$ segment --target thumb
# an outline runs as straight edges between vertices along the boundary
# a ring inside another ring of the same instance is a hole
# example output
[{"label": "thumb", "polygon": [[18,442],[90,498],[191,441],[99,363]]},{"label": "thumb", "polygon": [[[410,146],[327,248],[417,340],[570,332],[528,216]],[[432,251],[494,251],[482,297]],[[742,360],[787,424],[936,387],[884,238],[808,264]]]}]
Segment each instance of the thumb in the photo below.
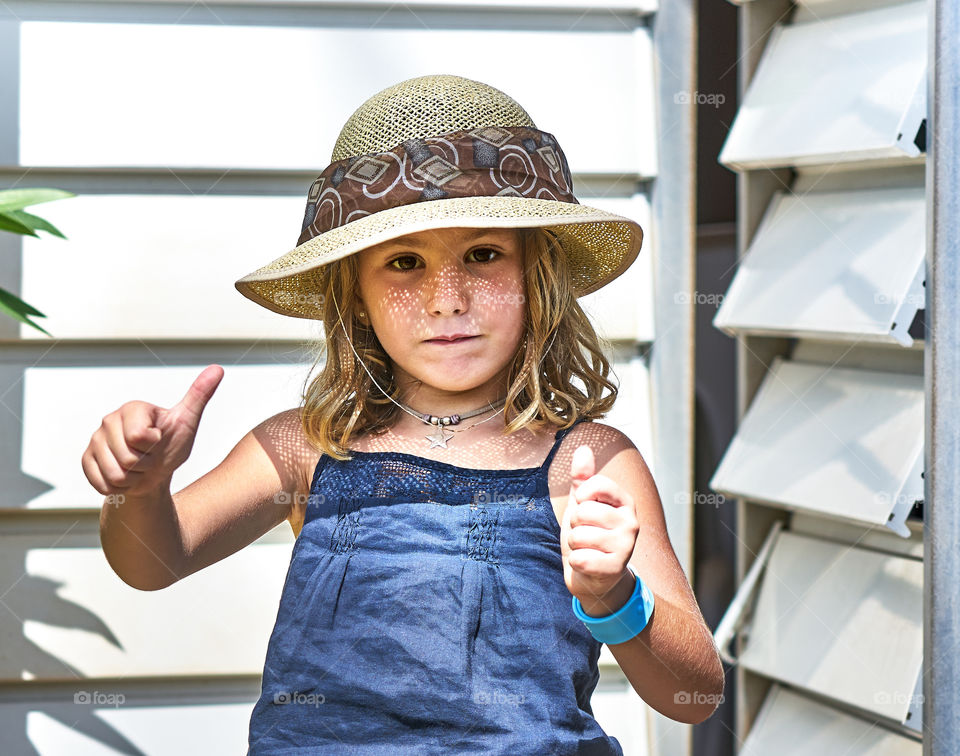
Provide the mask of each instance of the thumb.
[{"label": "thumb", "polygon": [[592,448],[586,445],[580,445],[573,453],[571,464],[571,486],[569,496],[575,499],[575,493],[581,483],[593,476],[595,473],[595,460]]},{"label": "thumb", "polygon": [[170,409],[167,415],[168,421],[183,420],[195,429],[199,424],[203,410],[218,387],[224,375],[224,369],[218,365],[210,365],[204,369],[191,385],[182,399]]}]

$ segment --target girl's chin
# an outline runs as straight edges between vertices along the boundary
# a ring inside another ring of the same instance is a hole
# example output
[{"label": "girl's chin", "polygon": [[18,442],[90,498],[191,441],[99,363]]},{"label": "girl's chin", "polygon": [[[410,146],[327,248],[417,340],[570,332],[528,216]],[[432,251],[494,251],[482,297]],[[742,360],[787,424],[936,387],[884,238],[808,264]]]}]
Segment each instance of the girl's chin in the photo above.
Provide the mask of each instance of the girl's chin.
[{"label": "girl's chin", "polygon": [[413,375],[422,384],[422,388],[429,388],[435,391],[454,394],[467,392],[480,388],[496,377],[497,370],[483,369],[476,365],[456,366],[450,364],[434,363],[425,371],[420,371],[420,375]]}]

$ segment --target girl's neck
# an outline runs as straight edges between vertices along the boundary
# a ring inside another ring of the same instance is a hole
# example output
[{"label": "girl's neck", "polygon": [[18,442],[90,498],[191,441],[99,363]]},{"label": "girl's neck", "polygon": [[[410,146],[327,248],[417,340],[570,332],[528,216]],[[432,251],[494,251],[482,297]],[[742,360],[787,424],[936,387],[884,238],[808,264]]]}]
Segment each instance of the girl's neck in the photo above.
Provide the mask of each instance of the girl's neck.
[{"label": "girl's neck", "polygon": [[[454,440],[469,439],[471,443],[486,439],[503,436],[503,431],[506,425],[502,407],[466,419],[462,419],[459,424],[444,427],[454,434]],[[435,431],[436,427],[411,416],[405,412],[400,412],[401,417],[393,424],[388,432],[398,439],[407,439],[422,443],[424,436]]]},{"label": "girl's neck", "polygon": [[449,447],[432,447],[425,437],[431,433],[431,427],[414,421],[408,426],[399,422],[379,435],[367,435],[354,439],[350,445],[351,449],[363,452],[401,452],[432,459],[467,468],[492,469],[512,469],[534,467],[540,463],[553,444],[556,431],[556,427],[546,427],[535,433],[527,427],[507,437],[502,434],[504,424],[501,413],[496,419],[463,433],[458,433],[448,441]]}]

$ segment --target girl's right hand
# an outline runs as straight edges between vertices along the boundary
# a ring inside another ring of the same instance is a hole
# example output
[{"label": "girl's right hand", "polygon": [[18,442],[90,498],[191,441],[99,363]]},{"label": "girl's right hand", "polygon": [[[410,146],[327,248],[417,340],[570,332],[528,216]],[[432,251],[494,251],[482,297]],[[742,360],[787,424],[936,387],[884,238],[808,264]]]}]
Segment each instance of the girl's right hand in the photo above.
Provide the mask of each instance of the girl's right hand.
[{"label": "girl's right hand", "polygon": [[220,365],[210,365],[201,372],[179,403],[167,409],[142,401],[129,401],[103,418],[100,428],[95,431],[82,457],[83,470],[91,485],[102,494],[143,495],[165,486],[169,487],[173,472],[189,457],[203,410],[225,374]]}]

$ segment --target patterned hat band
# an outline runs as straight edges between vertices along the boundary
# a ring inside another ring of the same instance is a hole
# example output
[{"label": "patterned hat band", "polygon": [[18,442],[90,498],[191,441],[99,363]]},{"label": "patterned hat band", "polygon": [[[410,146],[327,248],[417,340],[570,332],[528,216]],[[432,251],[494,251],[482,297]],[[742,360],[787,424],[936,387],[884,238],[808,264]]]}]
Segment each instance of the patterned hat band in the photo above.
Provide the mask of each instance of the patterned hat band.
[{"label": "patterned hat band", "polygon": [[572,192],[572,181],[566,159],[556,140],[551,134],[529,127],[488,127],[457,131],[421,139],[409,139],[387,152],[355,156],[331,163],[310,186],[302,229],[297,246],[321,234],[360,218],[390,208],[438,199],[483,196],[511,196],[550,200],[579,204]]}]

